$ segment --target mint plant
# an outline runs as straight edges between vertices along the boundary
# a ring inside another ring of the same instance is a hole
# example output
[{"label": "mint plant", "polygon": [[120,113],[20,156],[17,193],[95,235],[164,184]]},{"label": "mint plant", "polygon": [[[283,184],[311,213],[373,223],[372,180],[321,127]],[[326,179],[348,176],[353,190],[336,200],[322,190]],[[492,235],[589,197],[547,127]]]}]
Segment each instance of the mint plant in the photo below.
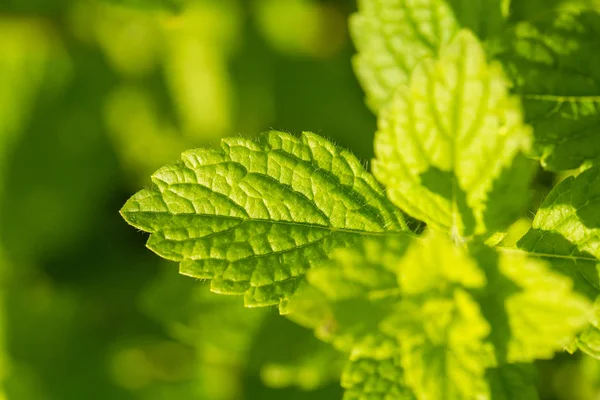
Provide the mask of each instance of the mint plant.
[{"label": "mint plant", "polygon": [[[536,12],[522,4],[504,1],[362,0],[350,23],[358,54],[353,63],[367,94],[367,103],[379,117],[371,175],[354,155],[313,133],[295,135],[271,130],[255,141],[238,138],[223,139],[220,149],[196,149],[183,153],[182,162],[161,168],[152,177],[152,186],[133,195],[120,212],[130,224],[151,234],[147,246],[163,258],[180,262],[180,273],[211,282],[212,292],[243,295],[247,307],[278,305],[281,315],[314,330],[316,336],[349,356],[341,381],[348,399],[536,399],[535,359],[552,359],[557,352],[579,350],[600,359],[599,279],[597,265],[600,254],[600,217],[595,208],[600,192],[600,175],[596,163],[600,148],[594,129],[599,124],[597,74],[599,44],[593,33],[600,15],[594,3],[573,0],[553,3],[551,10]],[[553,188],[538,209],[529,230],[514,247],[503,244],[503,237],[530,206],[531,181],[538,166],[571,175]],[[427,225],[425,230],[415,228],[414,219]]]}]

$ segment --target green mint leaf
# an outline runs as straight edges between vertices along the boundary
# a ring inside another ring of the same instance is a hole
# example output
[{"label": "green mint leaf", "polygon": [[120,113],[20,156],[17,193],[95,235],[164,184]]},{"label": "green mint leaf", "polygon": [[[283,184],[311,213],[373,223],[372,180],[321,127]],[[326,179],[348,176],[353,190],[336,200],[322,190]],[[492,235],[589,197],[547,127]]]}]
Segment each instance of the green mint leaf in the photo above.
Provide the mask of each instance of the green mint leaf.
[{"label": "green mint leaf", "polygon": [[354,43],[358,52],[353,61],[356,74],[367,95],[367,103],[373,111],[378,112],[391,101],[399,86],[407,83],[415,67],[424,59],[437,57],[441,48],[448,44],[461,27],[470,29],[482,40],[502,32],[508,12],[508,0],[397,0],[393,1],[375,0],[359,0],[359,11],[350,18],[350,29]]},{"label": "green mint leaf", "polygon": [[576,345],[578,349],[579,349],[588,355],[596,359],[600,359],[600,330],[595,326],[590,325],[586,328],[578,338]]},{"label": "green mint leaf", "polygon": [[402,368],[398,359],[374,360],[366,358],[360,358],[360,359],[349,361],[342,376],[341,385],[346,389],[343,400],[385,399],[396,400],[414,400],[414,396],[404,383]]},{"label": "green mint leaf", "polygon": [[495,348],[495,356],[498,364],[513,363],[524,363],[539,359],[548,359],[553,357],[556,352],[567,348],[587,323],[591,309],[590,301],[575,290],[572,280],[568,277],[552,271],[550,264],[538,259],[530,257],[524,251],[504,249],[500,251],[481,245],[473,245],[470,249],[472,257],[476,259],[484,272],[488,283],[485,289],[474,293],[483,313],[493,328],[489,338]]},{"label": "green mint leaf", "polygon": [[286,304],[286,311],[291,319],[314,329],[318,337],[349,353],[352,361],[367,359],[371,365],[396,360],[404,371],[403,380],[417,398],[495,398],[523,386],[530,394],[535,392],[530,374],[526,373],[511,386],[506,381],[509,376],[520,374],[519,370],[503,369],[506,363],[524,363],[540,358],[549,358],[570,344],[587,323],[591,308],[590,302],[572,290],[572,281],[567,277],[551,272],[543,261],[527,258],[526,253],[518,250],[501,252],[480,244],[474,244],[468,248],[458,246],[444,235],[431,231],[421,238],[404,235],[365,239],[353,247],[336,250],[330,260],[310,270],[306,281]]},{"label": "green mint leaf", "polygon": [[576,289],[590,299],[596,299],[594,313],[590,320],[590,324],[577,339],[575,346],[592,357],[600,359],[600,315],[599,311],[600,287],[598,272],[598,258],[600,254],[600,220],[596,215],[596,203],[599,195],[597,187],[600,180],[598,167],[593,167],[574,177],[567,178],[554,188],[546,198],[535,218],[531,229],[519,243],[519,247],[550,262],[554,270],[571,277],[574,281]]},{"label": "green mint leaf", "polygon": [[503,38],[504,49],[495,56],[502,61],[509,76],[514,83],[513,92],[522,97],[526,122],[533,125],[535,134],[534,155],[541,159],[542,165],[549,170],[557,171],[577,168],[586,161],[592,160],[600,156],[600,140],[596,134],[600,126],[600,60],[600,15],[595,12],[543,12],[532,22],[522,22],[514,26]]},{"label": "green mint leaf", "polygon": [[573,348],[578,348],[585,353],[594,358],[600,360],[600,297],[599,295],[594,303],[594,311],[590,320],[590,325],[578,336],[576,344],[575,342]]},{"label": "green mint leaf", "polygon": [[[458,247],[441,235],[431,234],[420,240],[414,241],[397,267],[399,286],[404,297],[382,325],[385,332],[396,337],[400,346],[400,357],[407,385],[412,388],[417,398],[438,399],[462,399],[488,396],[489,390],[485,377],[486,369],[495,365],[493,346],[486,340],[492,328],[481,312],[479,305],[468,291],[484,287],[486,283],[486,277],[476,263],[463,248]],[[418,270],[426,274],[421,281]]]},{"label": "green mint leaf", "polygon": [[506,359],[510,362],[527,362],[537,359],[551,359],[555,352],[566,348],[587,323],[592,304],[584,297],[574,292],[572,280],[557,273],[553,273],[547,263],[526,257],[524,253],[506,253],[499,256],[499,269],[504,276],[511,280],[515,288],[503,293],[490,291],[489,296],[493,295],[504,300],[504,308],[508,318],[510,337],[508,341]]},{"label": "green mint leaf", "polygon": [[[382,324],[387,334],[395,333],[401,348],[401,359],[405,372],[405,380],[419,398],[438,398],[439,387],[444,387],[450,398],[473,398],[477,396],[500,396],[498,374],[505,364],[529,362],[539,358],[550,358],[570,344],[587,322],[591,308],[590,302],[572,290],[570,278],[551,272],[543,261],[527,258],[526,253],[499,253],[484,246],[471,246],[469,252],[454,245],[442,236],[431,235],[422,240],[415,240],[398,266],[398,273],[403,299],[395,313]],[[534,391],[531,380],[525,374],[519,385],[529,387],[528,391]],[[426,279],[419,280],[418,270],[427,271]]]},{"label": "green mint leaf", "polygon": [[394,318],[386,322],[385,329],[391,333],[395,333],[401,346],[400,355],[407,385],[412,388],[417,398],[440,399],[456,399],[484,397],[488,396],[489,390],[485,377],[485,369],[494,365],[492,346],[484,340],[491,330],[490,326],[481,314],[477,304],[465,291],[456,290],[451,298],[432,298],[424,302],[407,301],[398,307]]},{"label": "green mint leaf", "polygon": [[408,253],[403,257],[399,266],[397,266],[398,282],[405,296],[424,296],[433,292],[443,292],[448,284],[469,288],[482,288],[486,283],[486,276],[479,266],[476,260],[470,257],[463,248],[443,237],[443,235],[431,232],[422,240],[416,241],[412,244]]},{"label": "green mint leaf", "polygon": [[457,31],[458,27],[451,10],[443,0],[397,0],[393,1],[375,0],[359,0],[359,13],[352,16],[350,20],[350,28],[354,42],[358,52],[354,59],[354,65],[357,76],[367,94],[367,101],[372,110],[377,111],[388,103],[399,86],[407,82],[413,69],[422,59],[436,56],[440,47],[449,42]]},{"label": "green mint leaf", "polygon": [[590,320],[591,324],[585,329],[577,339],[577,342],[574,344],[574,348],[578,348],[593,358],[600,359],[600,296],[596,298],[594,305],[594,311]]},{"label": "green mint leaf", "polygon": [[519,216],[528,199],[528,187],[532,170],[530,162],[522,155],[530,149],[531,129],[523,123],[519,101],[508,94],[509,83],[497,63],[488,64],[479,41],[467,31],[462,31],[449,46],[443,49],[438,61],[424,61],[413,73],[408,87],[398,90],[394,99],[380,114],[379,127],[375,141],[376,159],[373,165],[374,174],[387,188],[390,199],[410,215],[434,227],[464,237],[496,232],[505,228]]},{"label": "green mint leaf", "polygon": [[153,186],[137,193],[123,207],[121,214],[132,225],[151,234],[147,246],[164,258],[180,262],[180,273],[194,277],[212,280],[211,289],[217,293],[244,294],[246,306],[263,306],[277,304],[292,294],[308,269],[328,256],[333,249],[351,245],[364,236],[403,231],[406,225],[398,209],[387,200],[381,187],[352,154],[311,133],[304,133],[301,138],[285,133],[273,131],[262,135],[257,142],[238,138],[223,139],[220,150],[196,149],[182,154],[182,162],[162,168],[152,176]]},{"label": "green mint leaf", "polygon": [[392,101],[397,89],[407,83],[414,69],[422,59],[435,58],[460,28],[468,28],[487,44],[488,51],[503,63],[515,91],[523,100],[526,121],[535,127],[535,143],[532,154],[540,159],[545,168],[555,171],[571,169],[600,156],[600,143],[594,135],[600,120],[600,77],[596,55],[600,52],[598,5],[590,1],[509,2],[501,0],[448,0],[411,0],[386,2],[379,0],[365,0],[360,3],[359,12],[351,21],[351,29],[358,52],[354,61],[356,73],[367,94],[369,106],[377,112]]},{"label": "green mint leaf", "polygon": [[600,170],[597,166],[585,171],[576,177],[569,177],[556,186],[548,195],[542,204],[535,217],[531,229],[518,243],[518,247],[532,255],[548,261],[554,270],[570,277],[574,282],[576,290],[593,300],[600,294],[600,285],[597,268],[598,260],[600,256],[600,215],[597,204],[600,199]]},{"label": "green mint leaf", "polygon": [[283,310],[294,321],[315,330],[316,336],[325,341],[330,342],[339,349],[350,353],[351,358],[361,357],[375,359],[389,359],[396,351],[396,341],[380,329],[380,324],[392,311],[399,298],[399,291],[395,269],[412,238],[408,235],[396,235],[387,237],[364,239],[352,248],[339,249],[332,254],[331,260],[308,272],[306,284],[302,285]]}]

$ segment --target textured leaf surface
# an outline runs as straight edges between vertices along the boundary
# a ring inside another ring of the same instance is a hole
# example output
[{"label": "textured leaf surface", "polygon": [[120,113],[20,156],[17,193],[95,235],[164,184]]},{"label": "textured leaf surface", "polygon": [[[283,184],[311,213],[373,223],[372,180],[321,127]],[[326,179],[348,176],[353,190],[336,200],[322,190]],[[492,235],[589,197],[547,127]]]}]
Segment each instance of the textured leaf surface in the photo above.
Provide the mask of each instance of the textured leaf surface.
[{"label": "textured leaf surface", "polygon": [[481,39],[492,37],[502,31],[508,11],[506,1],[497,0],[359,0],[359,12],[352,16],[350,23],[352,37],[358,52],[353,61],[357,76],[367,95],[367,103],[376,112],[390,102],[398,88],[407,83],[414,68],[424,59],[437,57],[441,48],[448,44],[461,27],[470,29]]},{"label": "textured leaf surface", "polygon": [[[528,362],[538,358],[549,358],[570,344],[587,323],[591,308],[590,302],[572,290],[572,283],[569,278],[550,271],[543,261],[528,258],[523,251],[499,252],[486,246],[460,247],[440,233],[430,232],[422,238],[403,236],[364,240],[353,247],[337,250],[330,261],[309,271],[306,281],[289,301],[284,309],[292,320],[315,329],[317,336],[350,353],[351,361],[365,360],[367,366],[396,360],[404,371],[403,380],[416,397],[432,399],[501,398],[522,388],[527,393],[535,393],[531,374],[524,369],[505,367],[505,363]],[[387,381],[366,377],[354,379],[359,389],[364,390],[359,383],[370,379],[374,382],[368,391],[379,384],[385,386]]]},{"label": "textured leaf surface", "polygon": [[352,358],[386,359],[392,357],[396,349],[395,339],[380,330],[380,324],[393,309],[394,304],[399,300],[398,284],[395,269],[411,239],[407,234],[393,237],[363,240],[354,247],[335,251],[332,260],[310,271],[307,276],[307,284],[302,286],[284,309],[291,319],[301,324],[315,329],[315,334],[321,339],[332,343],[339,349],[350,353]]},{"label": "textured leaf surface", "polygon": [[388,325],[387,329],[395,331],[401,346],[401,360],[407,383],[419,398],[442,399],[456,399],[486,397],[489,391],[485,378],[485,369],[493,364],[492,347],[483,341],[489,333],[490,327],[482,316],[476,303],[464,292],[456,291],[453,298],[430,300],[422,304],[404,303],[397,310],[397,314],[402,315]]},{"label": "textured leaf surface", "polygon": [[[397,337],[400,348],[400,358],[407,384],[414,392],[417,398],[430,399],[450,399],[487,398],[489,390],[485,377],[485,369],[494,365],[493,347],[486,339],[492,328],[482,314],[476,300],[465,290],[485,287],[486,277],[464,248],[455,247],[446,237],[430,235],[424,239],[413,243],[397,268],[400,285],[404,298],[383,325],[386,332]],[[424,271],[426,275],[421,282],[418,271]]]},{"label": "textured leaf surface", "polygon": [[589,299],[594,300],[600,292],[600,286],[597,269],[597,259],[600,255],[600,213],[597,205],[600,200],[600,168],[594,167],[582,173],[578,176],[565,179],[552,190],[542,204],[535,217],[530,231],[519,241],[518,246],[531,254],[549,261],[553,269],[572,278],[578,291],[586,295]]},{"label": "textured leaf surface", "polygon": [[431,226],[465,237],[503,229],[518,217],[526,202],[532,166],[521,153],[528,151],[531,138],[530,128],[523,124],[519,101],[508,94],[508,81],[497,63],[487,64],[484,53],[477,39],[464,30],[442,53],[439,61],[424,62],[413,73],[409,87],[399,91],[390,105],[380,114],[379,127],[375,140],[376,158],[373,167],[374,174],[387,186],[390,198],[407,213]]},{"label": "textured leaf surface", "polygon": [[535,393],[531,373],[506,363],[529,362],[539,358],[550,358],[571,343],[580,330],[586,325],[591,308],[590,302],[572,290],[571,279],[549,271],[544,262],[526,257],[525,253],[499,253],[487,247],[466,249],[456,247],[447,239],[436,235],[414,241],[398,267],[399,280],[403,299],[395,313],[382,325],[387,333],[395,333],[401,348],[400,358],[405,372],[405,380],[419,398],[496,398],[523,390],[527,393]]},{"label": "textured leaf surface", "polygon": [[398,282],[405,296],[418,296],[432,294],[447,294],[452,288],[447,285],[458,285],[468,288],[480,288],[486,284],[486,277],[479,267],[476,260],[472,258],[466,253],[464,248],[456,245],[441,234],[429,233],[424,238],[411,244],[410,250],[402,259],[400,265],[396,267]]},{"label": "textured leaf surface", "polygon": [[578,176],[565,179],[550,192],[534,219],[532,228],[519,243],[519,247],[549,261],[554,270],[571,277],[575,283],[575,288],[590,299],[596,299],[595,312],[590,320],[591,324],[582,333],[577,340],[577,347],[592,357],[600,358],[600,319],[598,315],[598,297],[600,293],[600,285],[598,273],[598,258],[600,254],[600,216],[597,205],[600,195],[600,168],[594,167],[585,171]]},{"label": "textured leaf surface", "polygon": [[600,137],[596,134],[600,128],[600,15],[594,12],[541,12],[533,22],[521,22],[511,29],[504,39],[505,50],[496,56],[504,63],[507,72],[514,84],[514,92],[522,97],[526,119],[535,129],[534,154],[540,158],[544,167],[556,171],[578,168],[583,162],[600,157]]},{"label": "textured leaf surface", "polygon": [[147,246],[166,259],[180,261],[180,273],[202,279],[212,279],[211,287],[214,292],[229,294],[244,294],[246,306],[260,306],[276,304],[293,293],[307,269],[326,258],[331,250],[352,244],[364,236],[403,231],[406,225],[398,210],[388,201],[379,185],[352,154],[311,133],[304,133],[300,139],[290,134],[274,131],[262,135],[258,142],[238,138],[224,139],[220,150],[196,149],[182,154],[182,162],[162,168],[152,176],[153,186],[134,195],[121,210],[123,217],[132,225],[152,234]]},{"label": "textured leaf surface", "polygon": [[362,358],[354,361],[350,361],[345,368],[342,378],[342,385],[346,390],[344,396],[344,400],[363,400],[367,399],[398,400],[411,400],[415,399],[414,395],[405,387],[403,380],[403,372],[398,360],[394,359],[380,360],[373,360],[366,358]]},{"label": "textured leaf surface", "polygon": [[591,325],[586,328],[578,338],[576,347],[588,355],[596,359],[600,359],[600,329]]},{"label": "textured leaf surface", "polygon": [[424,59],[437,56],[440,49],[450,41],[459,28],[468,28],[474,31],[480,39],[486,40],[491,53],[503,63],[516,93],[523,99],[526,121],[535,127],[535,140],[533,154],[540,158],[545,168],[556,171],[576,168],[586,161],[593,160],[600,156],[600,142],[594,134],[600,122],[600,41],[598,5],[594,2],[578,1],[510,2],[511,21],[506,22],[508,2],[499,0],[490,1],[482,0],[473,1],[457,0],[442,1],[426,0],[364,0],[351,25],[358,54],[355,58],[355,69],[360,81],[368,96],[368,103],[376,112],[392,101],[395,92],[407,81],[416,65]]},{"label": "textured leaf surface", "polygon": [[591,324],[587,327],[577,339],[576,346],[578,348],[593,358],[600,359],[600,296],[595,299],[593,313],[590,319]]},{"label": "textured leaf surface", "polygon": [[[507,361],[512,362],[527,362],[536,359],[551,359],[556,351],[560,351],[568,346],[579,332],[587,323],[592,304],[584,297],[573,292],[571,280],[549,269],[547,263],[527,258],[524,254],[501,254],[499,263],[501,272],[513,282],[518,289],[506,297],[504,303],[510,328],[510,336],[507,349]],[[503,296],[500,292],[494,296]]]},{"label": "textured leaf surface", "polygon": [[440,47],[449,42],[458,29],[456,21],[451,10],[443,0],[360,0],[358,13],[351,18],[350,25],[352,36],[358,52],[354,59],[354,67],[361,84],[366,92],[369,106],[376,111],[388,103],[399,86],[407,82],[413,69],[423,59],[437,55]]},{"label": "textured leaf surface", "polygon": [[514,249],[503,249],[499,251],[478,245],[470,247],[471,253],[485,273],[488,283],[485,289],[474,294],[482,309],[483,313],[493,328],[488,339],[494,344],[496,361],[500,364],[511,363],[524,363],[539,359],[551,359],[555,353],[568,347],[587,323],[592,306],[588,299],[575,291],[571,278],[552,271],[550,264],[538,259],[530,257],[525,252]]}]

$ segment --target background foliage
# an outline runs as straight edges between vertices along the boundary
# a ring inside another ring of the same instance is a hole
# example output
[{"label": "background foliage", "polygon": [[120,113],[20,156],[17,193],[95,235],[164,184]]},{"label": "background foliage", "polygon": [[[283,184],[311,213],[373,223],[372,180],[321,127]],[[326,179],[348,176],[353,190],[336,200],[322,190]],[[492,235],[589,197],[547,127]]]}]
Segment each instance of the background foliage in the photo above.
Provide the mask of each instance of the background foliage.
[{"label": "background foliage", "polygon": [[[219,0],[78,0],[74,1],[4,0],[0,6],[0,300],[2,309],[0,365],[1,395],[8,399],[207,399],[211,400],[341,398],[339,382],[344,357],[314,337],[312,332],[279,317],[274,309],[243,309],[241,298],[210,295],[206,285],[177,274],[174,265],[160,260],[143,247],[146,236],[129,228],[116,213],[131,193],[149,182],[148,176],[159,166],[176,160],[185,149],[217,143],[220,136],[250,136],[270,128],[317,132],[354,151],[363,161],[372,158],[375,119],[366,106],[349,61],[354,53],[347,30],[347,17],[357,8],[354,0]],[[600,363],[580,354],[539,363],[543,399],[593,399],[600,391]],[[537,198],[542,198],[558,177],[544,172],[536,178]],[[370,373],[369,359],[355,363],[357,373]]]}]

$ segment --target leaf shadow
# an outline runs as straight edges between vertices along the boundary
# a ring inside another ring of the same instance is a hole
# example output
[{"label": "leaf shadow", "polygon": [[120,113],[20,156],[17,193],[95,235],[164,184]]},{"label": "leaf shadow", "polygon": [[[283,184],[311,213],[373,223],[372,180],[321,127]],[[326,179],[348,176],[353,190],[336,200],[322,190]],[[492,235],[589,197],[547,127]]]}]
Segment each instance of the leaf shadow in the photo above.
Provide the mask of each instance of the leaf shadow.
[{"label": "leaf shadow", "polygon": [[431,165],[429,169],[420,175],[421,184],[427,189],[433,193],[438,195],[450,202],[455,204],[460,215],[464,229],[463,236],[470,236],[475,232],[476,222],[473,212],[467,202],[467,197],[465,192],[460,186],[454,172],[450,171],[445,171]]}]

